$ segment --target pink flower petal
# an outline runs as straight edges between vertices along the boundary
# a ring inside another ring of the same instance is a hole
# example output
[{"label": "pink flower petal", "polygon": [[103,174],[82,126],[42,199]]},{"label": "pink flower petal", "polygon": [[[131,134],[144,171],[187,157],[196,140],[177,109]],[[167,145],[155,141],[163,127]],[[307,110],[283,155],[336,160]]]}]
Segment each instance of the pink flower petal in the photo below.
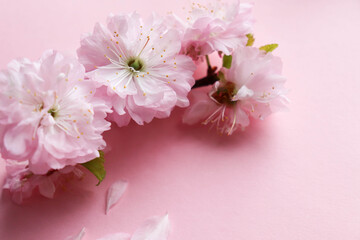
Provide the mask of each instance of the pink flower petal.
[{"label": "pink flower petal", "polygon": [[157,216],[150,218],[143,223],[135,232],[132,237],[131,240],[166,240],[168,236],[170,228],[169,219],[167,213],[165,216],[159,217]]},{"label": "pink flower petal", "polygon": [[124,193],[127,188],[128,184],[128,182],[120,180],[119,180],[115,182],[109,187],[107,195],[106,212],[105,211],[106,215],[111,207],[112,208],[120,199]]}]

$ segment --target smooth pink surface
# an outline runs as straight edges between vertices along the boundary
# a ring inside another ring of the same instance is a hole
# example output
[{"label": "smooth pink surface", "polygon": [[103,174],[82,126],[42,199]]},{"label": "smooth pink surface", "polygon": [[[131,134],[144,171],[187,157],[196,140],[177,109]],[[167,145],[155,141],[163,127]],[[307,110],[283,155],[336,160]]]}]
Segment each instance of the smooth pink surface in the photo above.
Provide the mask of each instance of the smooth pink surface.
[{"label": "smooth pink surface", "polygon": [[[168,120],[156,120],[145,126],[131,125],[125,128],[115,128],[105,134],[105,138],[113,149],[106,155],[108,176],[99,187],[95,187],[96,181],[89,173],[82,182],[67,185],[69,189],[57,191],[54,201],[37,196],[20,207],[12,203],[8,194],[4,193],[0,204],[0,239],[61,239],[79,232],[84,225],[87,229],[86,240],[91,240],[113,232],[131,232],[148,217],[168,213],[173,227],[169,240],[217,240],[221,239],[272,240],[304,239],[309,240],[356,240],[360,239],[360,112],[358,95],[360,88],[360,14],[360,2],[356,0],[303,0],[275,1],[260,0],[255,2],[255,34],[257,46],[275,41],[281,45],[274,53],[282,57],[284,64],[284,75],[288,77],[287,87],[291,89],[289,96],[292,101],[289,113],[275,114],[265,121],[253,123],[245,132],[228,137],[221,137],[201,126],[195,127],[183,126],[180,121],[183,110],[177,109]],[[148,14],[148,10],[154,10],[164,13],[169,10],[181,9],[184,3],[173,0],[140,1],[116,1],[78,0],[70,1],[20,0],[16,1],[2,0],[0,4],[0,67],[4,68],[7,62],[16,57],[26,56],[32,59],[38,58],[45,49],[56,48],[61,51],[74,52],[79,45],[79,34],[91,30],[95,21],[104,21],[109,12],[124,12],[135,10],[142,14]],[[120,203],[105,216],[105,194],[109,185],[117,178],[128,179],[129,187]]]}]

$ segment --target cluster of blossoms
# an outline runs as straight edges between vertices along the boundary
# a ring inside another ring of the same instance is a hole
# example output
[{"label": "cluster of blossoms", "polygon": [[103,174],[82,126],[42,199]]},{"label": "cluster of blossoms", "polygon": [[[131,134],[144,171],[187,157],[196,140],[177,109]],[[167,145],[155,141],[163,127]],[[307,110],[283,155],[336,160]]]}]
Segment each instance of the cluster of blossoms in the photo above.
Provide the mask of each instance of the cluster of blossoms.
[{"label": "cluster of blossoms", "polygon": [[[253,47],[253,28],[252,5],[246,3],[224,4],[217,0],[216,4],[203,5],[194,2],[187,11],[188,16],[183,20],[174,14],[164,17],[153,15],[144,21],[137,13],[108,16],[106,25],[96,24],[92,33],[87,34],[82,37],[76,58],[65,56],[53,50],[46,51],[38,61],[23,59],[12,61],[5,70],[0,73],[0,151],[2,158],[6,159],[7,176],[4,188],[13,193],[13,199],[19,202],[30,195],[36,187],[42,195],[52,198],[58,180],[72,176],[81,177],[83,167],[91,171],[101,181],[105,174],[97,172],[103,165],[103,155],[101,150],[105,148],[106,144],[102,136],[103,132],[109,130],[113,121],[120,127],[128,125],[132,118],[139,125],[150,122],[155,118],[166,118],[176,106],[184,108],[188,106],[183,119],[184,123],[193,124],[200,122],[216,127],[218,132],[230,135],[238,128],[243,129],[249,125],[251,118],[263,119],[273,112],[284,108],[286,101],[284,85],[285,79],[281,74],[282,66],[280,58],[273,56],[271,52],[278,45],[272,44],[263,46],[259,48]],[[196,81],[193,76],[197,64],[207,59],[208,65],[208,76]],[[223,59],[223,67],[219,70],[210,66],[208,55],[215,52]],[[193,100],[190,105],[188,98],[189,91]],[[212,85],[211,89],[206,87],[192,91],[192,89]]]}]

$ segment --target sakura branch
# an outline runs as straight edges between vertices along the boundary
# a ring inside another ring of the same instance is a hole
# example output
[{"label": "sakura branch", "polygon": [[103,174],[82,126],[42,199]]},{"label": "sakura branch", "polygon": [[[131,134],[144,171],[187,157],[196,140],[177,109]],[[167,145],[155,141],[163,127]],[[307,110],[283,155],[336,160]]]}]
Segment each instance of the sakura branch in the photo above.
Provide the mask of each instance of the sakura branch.
[{"label": "sakura branch", "polygon": [[[182,121],[187,124],[201,123],[215,129],[221,134],[233,135],[239,129],[243,130],[255,119],[263,120],[272,113],[286,108],[287,99],[281,59],[271,54],[278,44],[271,44],[260,47],[254,47],[252,4],[244,3],[224,3],[217,1],[208,4],[192,3],[185,11],[185,19],[173,14],[164,17],[154,14],[145,20],[137,13],[109,15],[105,24],[99,23],[95,24],[93,32],[82,35],[77,53],[78,58],[64,56],[55,50],[46,51],[38,61],[31,61],[27,59],[13,60],[0,74],[0,152],[7,164],[7,176],[4,188],[11,192],[15,201],[20,203],[37,188],[44,197],[52,198],[61,179],[71,176],[81,177],[83,172],[87,170],[94,174],[100,184],[106,176],[104,165],[105,157],[102,151],[106,146],[102,133],[111,129],[111,121],[120,127],[126,127],[131,120],[140,125],[151,122],[155,118],[168,118],[175,107],[187,108]],[[195,81],[193,76],[198,64],[207,61],[207,75]],[[222,68],[212,67],[208,56],[216,52],[223,61]],[[108,208],[120,197],[114,194]]]}]

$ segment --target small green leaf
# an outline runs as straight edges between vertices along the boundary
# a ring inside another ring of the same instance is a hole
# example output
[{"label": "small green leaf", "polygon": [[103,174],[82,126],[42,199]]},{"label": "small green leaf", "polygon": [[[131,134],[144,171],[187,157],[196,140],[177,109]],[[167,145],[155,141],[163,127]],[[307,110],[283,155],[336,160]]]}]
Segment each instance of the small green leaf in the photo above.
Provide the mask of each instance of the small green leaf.
[{"label": "small green leaf", "polygon": [[230,55],[224,55],[223,58],[223,67],[230,69],[232,61],[232,56]]},{"label": "small green leaf", "polygon": [[254,43],[255,39],[253,35],[254,34],[247,34],[246,36],[248,39],[246,46],[252,46]]},{"label": "small green leaf", "polygon": [[98,186],[102,181],[105,177],[106,173],[104,166],[104,162],[105,160],[103,151],[99,151],[100,156],[88,162],[81,164],[83,166],[89,170],[89,171],[95,175],[95,176],[99,181],[97,185]]},{"label": "small green leaf", "polygon": [[269,45],[265,45],[259,48],[261,50],[263,50],[267,52],[265,53],[271,52],[277,48],[278,46],[278,44],[267,44]]}]

